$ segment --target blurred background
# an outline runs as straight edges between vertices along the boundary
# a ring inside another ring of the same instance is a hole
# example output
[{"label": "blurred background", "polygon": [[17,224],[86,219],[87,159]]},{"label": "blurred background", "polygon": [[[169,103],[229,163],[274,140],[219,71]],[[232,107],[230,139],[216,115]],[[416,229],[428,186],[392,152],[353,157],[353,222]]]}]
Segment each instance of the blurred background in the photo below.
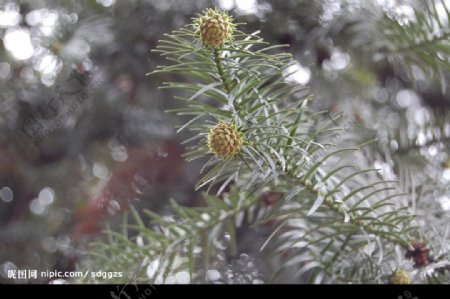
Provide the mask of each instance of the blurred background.
[{"label": "blurred background", "polygon": [[[448,157],[450,134],[448,72],[439,72],[439,76],[432,76],[419,67],[405,67],[400,56],[388,55],[377,22],[387,16],[402,24],[408,24],[414,17],[413,7],[420,9],[424,1],[364,0],[232,0],[202,1],[170,0],[8,1],[0,0],[0,283],[14,283],[6,277],[9,269],[25,269],[74,271],[87,242],[98,239],[105,224],[116,225],[129,205],[164,212],[170,197],[185,205],[201,205],[201,196],[193,191],[201,164],[183,162],[181,141],[188,135],[176,134],[176,126],[185,121],[164,111],[180,105],[169,91],[156,89],[169,75],[147,77],[147,73],[165,60],[151,52],[163,34],[185,25],[203,9],[214,6],[229,11],[239,23],[248,23],[239,28],[249,33],[258,30],[268,42],[291,44],[287,49],[299,62],[292,70],[290,80],[310,87],[315,97],[312,103],[314,110],[329,109],[330,113],[345,112],[345,121],[352,123],[347,130],[357,139],[378,138],[378,143],[366,150],[371,165],[382,169],[384,178],[401,178],[406,192],[414,192],[414,202],[420,215],[420,205],[426,205],[421,222],[434,221],[435,226],[448,220],[450,205],[450,161]],[[436,6],[444,27],[449,25],[444,6]],[[37,278],[29,283],[47,283],[45,278]]]}]

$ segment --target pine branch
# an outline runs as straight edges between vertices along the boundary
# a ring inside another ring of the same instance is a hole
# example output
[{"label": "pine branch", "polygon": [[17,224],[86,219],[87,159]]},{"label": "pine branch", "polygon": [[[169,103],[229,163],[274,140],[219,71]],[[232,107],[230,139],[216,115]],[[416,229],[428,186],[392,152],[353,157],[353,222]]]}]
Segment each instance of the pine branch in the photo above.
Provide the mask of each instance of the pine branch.
[{"label": "pine branch", "polygon": [[[410,21],[406,24],[401,23],[392,17],[386,17],[380,21],[380,27],[384,35],[386,42],[383,51],[392,62],[399,67],[406,69],[413,80],[414,78],[412,67],[417,66],[425,73],[433,76],[441,81],[443,88],[446,86],[443,74],[450,71],[450,45],[449,41],[450,33],[450,28],[447,26],[450,19],[450,14],[444,2],[440,0],[432,0],[425,4],[427,8],[425,13],[415,9],[415,19]],[[447,22],[440,22],[441,16],[436,8],[437,3],[441,3],[446,13],[445,17]]]},{"label": "pine branch", "polygon": [[[170,220],[150,211],[146,212],[157,226],[149,228],[135,215],[138,226],[128,226],[137,231],[139,237],[148,241],[137,247],[129,238],[113,232],[108,233],[113,237],[109,245],[101,244],[93,252],[106,251],[105,261],[140,264],[159,263],[151,278],[155,282],[164,282],[168,276],[182,269],[189,268],[191,281],[197,278],[209,268],[214,242],[226,231],[231,237],[232,253],[239,251],[235,231],[242,223],[237,219],[244,213],[250,214],[254,225],[262,225],[272,221],[281,224],[263,245],[280,254],[294,250],[299,242],[306,243],[299,258],[295,257],[285,264],[298,267],[298,277],[314,270],[315,275],[327,275],[330,280],[368,281],[380,279],[380,272],[387,276],[386,271],[373,265],[367,256],[360,257],[360,249],[375,242],[379,243],[377,255],[380,261],[393,258],[395,245],[408,246],[416,229],[411,223],[412,216],[401,205],[390,200],[400,196],[389,181],[379,181],[374,169],[362,169],[352,163],[351,155],[360,148],[341,148],[329,143],[330,135],[341,129],[334,127],[333,120],[324,119],[324,111],[314,113],[308,106],[310,96],[306,88],[287,82],[293,65],[297,64],[288,53],[268,54],[278,46],[267,46],[257,34],[246,34],[236,30],[226,14],[213,10],[209,10],[191,25],[166,36],[167,40],[160,41],[157,51],[174,64],[160,67],[152,73],[185,74],[187,78],[197,78],[198,82],[167,82],[163,87],[185,92],[188,96],[178,96],[187,106],[173,111],[180,115],[192,115],[192,119],[179,129],[190,129],[195,134],[185,142],[190,145],[186,154],[188,160],[211,157],[201,171],[203,176],[197,184],[196,189],[206,188],[205,200],[207,207],[189,208],[173,204],[175,219]],[[261,196],[266,188],[283,195],[274,206],[261,210]],[[198,255],[193,253],[198,246],[204,259],[203,272],[195,266]],[[345,260],[345,254],[358,259],[349,265]],[[115,252],[123,252],[126,248],[133,248],[125,254],[116,257]],[[305,224],[300,227],[292,226],[293,219]],[[217,189],[215,196],[207,195]],[[214,126],[208,123],[213,118]]]},{"label": "pine branch", "polygon": [[392,50],[392,53],[396,53],[398,54],[400,53],[404,55],[406,51],[411,51],[422,50],[422,51],[427,48],[432,47],[436,45],[442,41],[447,41],[450,37],[450,32],[445,32],[439,35],[433,36],[430,38],[415,42],[414,41],[409,45]]},{"label": "pine branch", "polygon": [[224,87],[224,88],[228,95],[229,94],[231,93],[231,89],[227,81],[226,80],[220,57],[220,52],[219,48],[215,48],[214,51],[214,59],[218,72],[219,75]]}]

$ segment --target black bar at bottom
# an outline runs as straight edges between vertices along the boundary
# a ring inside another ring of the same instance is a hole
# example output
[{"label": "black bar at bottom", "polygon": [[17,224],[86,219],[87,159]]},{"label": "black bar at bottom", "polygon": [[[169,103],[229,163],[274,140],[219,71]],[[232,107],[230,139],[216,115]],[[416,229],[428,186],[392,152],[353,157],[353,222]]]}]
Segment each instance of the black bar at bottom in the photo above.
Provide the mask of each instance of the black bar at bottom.
[{"label": "black bar at bottom", "polygon": [[149,285],[142,284],[138,285],[129,284],[127,285],[0,285],[0,298],[39,298],[41,294],[46,298],[60,298],[72,297],[84,299],[94,298],[99,299],[132,299],[183,298],[204,298],[213,299],[218,296],[230,299],[236,299],[228,296],[239,296],[239,298],[255,298],[259,297],[266,298],[287,299],[291,298],[300,299],[305,298],[310,299],[334,299],[341,298],[350,299],[354,298],[363,299],[377,298],[384,299],[443,299],[450,298],[450,285],[320,285]]}]

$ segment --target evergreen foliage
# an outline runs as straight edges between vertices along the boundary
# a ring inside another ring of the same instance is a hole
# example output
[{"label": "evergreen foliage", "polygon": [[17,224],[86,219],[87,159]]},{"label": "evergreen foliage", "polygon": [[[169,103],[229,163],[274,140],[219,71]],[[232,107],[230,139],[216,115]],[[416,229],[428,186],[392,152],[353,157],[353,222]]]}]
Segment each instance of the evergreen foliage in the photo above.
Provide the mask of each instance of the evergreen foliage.
[{"label": "evergreen foliage", "polygon": [[[371,168],[366,154],[375,143],[371,138],[358,143],[349,138],[348,127],[336,125],[346,114],[339,113],[332,116],[326,111],[315,111],[310,104],[316,100],[307,87],[292,82],[291,76],[298,62],[287,53],[284,45],[270,45],[259,36],[259,32],[246,33],[245,24],[226,24],[217,28],[227,29],[227,33],[211,31],[205,39],[203,27],[209,16],[221,16],[220,22],[233,22],[224,12],[208,10],[191,24],[166,35],[154,52],[166,57],[169,65],[158,67],[150,76],[173,74],[177,81],[165,82],[161,88],[175,90],[182,107],[169,111],[181,117],[188,116],[188,120],[178,128],[179,132],[187,130],[190,136],[184,143],[187,150],[185,156],[188,161],[199,159],[205,162],[196,189],[203,192],[204,206],[186,207],[171,201],[171,210],[162,215],[146,209],[142,214],[131,208],[131,219],[125,218],[121,231],[107,230],[108,241],[94,244],[91,257],[82,266],[102,265],[103,270],[129,269],[132,281],[158,283],[170,282],[172,277],[188,272],[191,283],[208,281],[210,271],[217,268],[224,259],[226,264],[245,251],[245,230],[261,231],[261,239],[256,241],[260,253],[255,257],[262,268],[269,270],[263,281],[267,283],[281,281],[319,283],[386,283],[408,279],[392,279],[394,273],[418,271],[415,279],[424,282],[448,282],[448,248],[443,242],[438,254],[417,269],[417,255],[411,255],[419,241],[428,246],[436,244],[435,240],[421,228],[412,208],[411,191],[401,182],[383,179],[376,169]],[[396,19],[386,15],[380,21],[382,40],[381,53],[414,76],[413,65],[427,74],[437,75],[444,84],[450,66],[448,58],[450,53],[447,27],[433,14],[437,2],[433,1],[429,8],[434,18],[425,13],[415,12],[415,21],[404,26]],[[219,150],[208,142],[214,132],[218,135]],[[230,32],[233,37],[224,39]]]}]

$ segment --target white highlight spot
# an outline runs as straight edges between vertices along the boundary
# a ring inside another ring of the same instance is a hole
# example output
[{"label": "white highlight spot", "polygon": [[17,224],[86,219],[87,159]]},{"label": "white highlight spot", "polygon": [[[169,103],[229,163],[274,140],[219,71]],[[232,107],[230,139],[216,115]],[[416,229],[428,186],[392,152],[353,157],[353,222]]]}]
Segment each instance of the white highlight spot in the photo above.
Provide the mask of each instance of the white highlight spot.
[{"label": "white highlight spot", "polygon": [[443,175],[444,180],[449,181],[450,181],[450,169],[446,169],[443,173],[442,177]]},{"label": "white highlight spot", "polygon": [[221,274],[216,270],[208,270],[206,274],[207,278],[211,281],[213,281],[217,280],[221,278]]},{"label": "white highlight spot", "polygon": [[450,8],[450,0],[443,0],[442,2],[438,1],[435,6],[437,12],[437,16],[442,24],[448,26],[450,19],[449,21],[449,17],[447,14],[445,7]]},{"label": "white highlight spot", "polygon": [[107,7],[111,6],[115,4],[115,0],[97,0],[97,4],[98,3],[106,7]]},{"label": "white highlight spot", "polygon": [[58,15],[57,13],[48,11],[42,19],[41,22],[41,27],[40,29],[43,34],[47,36],[51,35],[56,27],[58,19]]},{"label": "white highlight spot", "polygon": [[30,211],[34,214],[39,216],[40,215],[44,214],[45,210],[46,210],[46,206],[40,203],[38,198],[36,198],[32,200],[29,205]]},{"label": "white highlight spot", "polygon": [[235,4],[234,1],[235,0],[220,0],[219,3],[220,8],[223,10],[229,10],[233,9]]},{"label": "white highlight spot", "polygon": [[301,65],[297,63],[289,67],[284,71],[284,75],[287,76],[285,80],[289,83],[296,83],[302,85],[306,85],[309,81],[311,76],[311,72],[309,68],[301,66]]},{"label": "white highlight spot", "polygon": [[190,278],[189,273],[185,271],[180,271],[182,272],[178,272],[175,276],[176,283],[181,284],[189,284],[190,282]]},{"label": "white highlight spot", "polygon": [[12,201],[13,199],[13,192],[11,188],[7,187],[2,187],[4,188],[0,189],[0,198],[3,202],[8,203]]},{"label": "white highlight spot", "polygon": [[160,263],[159,260],[154,260],[156,261],[151,262],[147,267],[146,273],[148,278],[153,278],[157,271]]},{"label": "white highlight spot", "polygon": [[53,189],[49,187],[44,187],[40,192],[38,196],[39,203],[42,205],[47,206],[53,203],[55,195],[54,191]]},{"label": "white highlight spot", "polygon": [[326,68],[339,71],[339,70],[343,70],[349,65],[350,61],[350,56],[346,53],[341,52],[339,51],[335,51],[330,58],[330,60],[325,61],[324,64],[324,68]]},{"label": "white highlight spot", "polygon": [[420,99],[417,94],[413,91],[404,89],[399,91],[396,96],[396,100],[399,106],[403,108],[405,108],[418,105],[420,103]]},{"label": "white highlight spot", "polygon": [[235,5],[236,5],[239,12],[245,14],[253,14],[257,13],[258,9],[258,4],[257,0],[235,0]]},{"label": "white highlight spot", "polygon": [[447,196],[443,196],[439,198],[439,201],[441,205],[443,210],[448,211],[450,210],[450,198]]},{"label": "white highlight spot", "polygon": [[9,51],[16,60],[26,60],[30,58],[33,54],[34,50],[33,46],[31,42],[29,31],[25,29],[8,29],[5,34],[4,41],[5,48]]},{"label": "white highlight spot", "polygon": [[58,65],[58,61],[56,56],[49,54],[47,54],[42,57],[37,64],[35,68],[40,72],[45,75],[53,74]]},{"label": "white highlight spot", "polygon": [[102,163],[96,162],[93,167],[93,172],[94,176],[95,176],[100,179],[105,179],[108,175],[109,172],[107,167]]},{"label": "white highlight spot", "polygon": [[50,280],[49,284],[53,284],[58,285],[63,284],[67,284],[66,280],[62,279],[56,279],[51,281]]},{"label": "white highlight spot", "polygon": [[16,9],[15,7],[11,7],[6,9],[5,11],[1,10],[0,11],[0,27],[6,27],[15,26],[19,23],[21,19],[21,15],[20,14]]}]

